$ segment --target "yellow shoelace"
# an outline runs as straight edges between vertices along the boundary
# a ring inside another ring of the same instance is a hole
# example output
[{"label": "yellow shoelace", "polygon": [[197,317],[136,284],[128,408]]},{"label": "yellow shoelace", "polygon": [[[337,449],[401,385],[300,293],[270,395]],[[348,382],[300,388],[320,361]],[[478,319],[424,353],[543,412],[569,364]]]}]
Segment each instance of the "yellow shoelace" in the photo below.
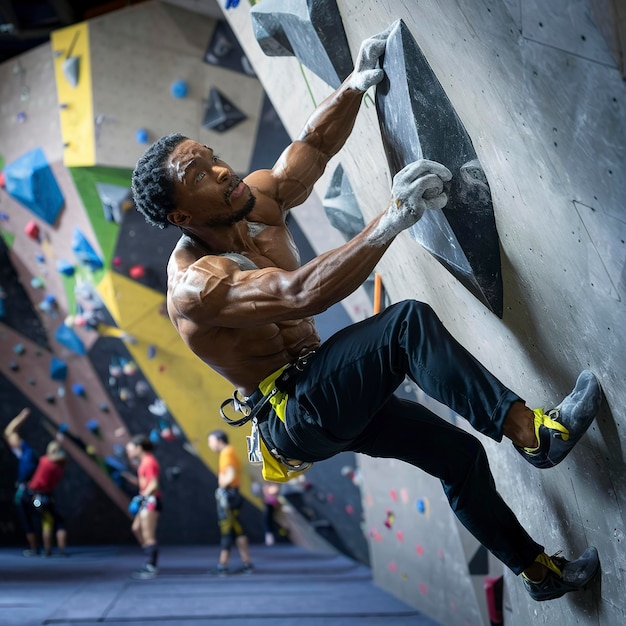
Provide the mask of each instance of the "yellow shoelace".
[{"label": "yellow shoelace", "polygon": [[[551,557],[544,553],[539,554],[534,561],[543,565],[547,568],[552,571],[556,574],[561,578],[563,577],[562,571],[554,562]],[[541,580],[535,581],[531,579],[522,571],[522,576],[527,580],[531,582],[537,583],[541,582],[543,578]],[[557,556],[560,552],[559,552],[552,556]]]},{"label": "yellow shoelace", "polygon": [[[539,431],[541,425],[543,425],[550,429],[560,431],[563,440],[566,441],[569,439],[569,432],[567,428],[560,423],[554,420],[547,415],[542,408],[533,409],[534,417],[534,424],[537,441],[540,442]],[[524,451],[531,454],[537,451],[540,446],[532,448],[524,448]]]}]

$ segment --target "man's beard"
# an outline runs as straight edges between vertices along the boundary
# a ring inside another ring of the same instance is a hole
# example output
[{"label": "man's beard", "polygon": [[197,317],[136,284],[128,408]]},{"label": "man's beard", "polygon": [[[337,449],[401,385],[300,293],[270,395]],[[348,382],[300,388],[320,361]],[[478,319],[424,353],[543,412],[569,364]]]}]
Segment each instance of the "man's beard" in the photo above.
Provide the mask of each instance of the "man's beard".
[{"label": "man's beard", "polygon": [[226,215],[215,216],[207,218],[206,222],[206,226],[217,227],[231,226],[243,220],[246,216],[250,214],[255,206],[256,198],[251,192],[250,196],[244,206],[236,212]]}]

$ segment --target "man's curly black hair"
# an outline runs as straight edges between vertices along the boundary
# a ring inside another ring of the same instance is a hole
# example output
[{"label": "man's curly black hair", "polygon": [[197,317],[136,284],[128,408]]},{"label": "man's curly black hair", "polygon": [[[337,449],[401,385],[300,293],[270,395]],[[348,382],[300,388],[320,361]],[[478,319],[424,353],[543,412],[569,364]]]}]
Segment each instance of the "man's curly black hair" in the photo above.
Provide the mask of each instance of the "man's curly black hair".
[{"label": "man's curly black hair", "polygon": [[175,208],[173,194],[173,182],[167,163],[168,157],[176,146],[188,138],[178,133],[173,133],[158,139],[138,160],[132,175],[132,191],[134,203],[137,210],[142,213],[149,224],[165,228],[171,225],[166,216]]}]

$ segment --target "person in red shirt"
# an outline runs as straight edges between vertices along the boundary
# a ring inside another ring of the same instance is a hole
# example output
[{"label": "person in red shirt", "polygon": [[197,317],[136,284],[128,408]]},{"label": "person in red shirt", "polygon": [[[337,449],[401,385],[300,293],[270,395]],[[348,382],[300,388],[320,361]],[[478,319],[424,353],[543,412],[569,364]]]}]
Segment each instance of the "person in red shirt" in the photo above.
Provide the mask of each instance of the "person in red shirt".
[{"label": "person in red shirt", "polygon": [[51,556],[53,536],[56,532],[57,545],[61,555],[65,555],[67,543],[67,535],[64,520],[56,508],[53,492],[60,482],[64,475],[67,456],[57,440],[52,440],[47,447],[46,454],[40,458],[36,469],[27,485],[28,492],[33,509],[41,516],[42,538],[45,556]]},{"label": "person in red shirt", "polygon": [[152,452],[153,446],[150,440],[146,435],[141,434],[133,437],[126,445],[126,452],[131,463],[137,464],[137,477],[126,475],[130,482],[138,486],[139,494],[130,502],[129,511],[133,516],[132,530],[147,557],[145,567],[133,573],[134,577],[144,579],[153,578],[158,572],[157,566],[158,556],[157,529],[159,516],[162,509],[161,494],[159,486],[160,465]]}]

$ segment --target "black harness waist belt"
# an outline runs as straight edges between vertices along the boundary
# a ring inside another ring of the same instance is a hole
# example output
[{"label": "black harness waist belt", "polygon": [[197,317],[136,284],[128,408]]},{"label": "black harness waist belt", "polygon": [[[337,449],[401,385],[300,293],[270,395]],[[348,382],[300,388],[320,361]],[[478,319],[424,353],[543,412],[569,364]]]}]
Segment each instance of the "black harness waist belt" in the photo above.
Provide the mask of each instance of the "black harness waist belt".
[{"label": "black harness waist belt", "polygon": [[[259,421],[267,415],[271,406],[270,399],[279,392],[287,393],[294,387],[297,380],[308,364],[315,351],[311,351],[287,365],[281,374],[277,377],[271,390],[265,396],[258,387],[249,397],[242,397],[236,389],[232,397],[225,400],[220,406],[220,413],[224,421],[231,426],[240,427],[255,418]],[[234,420],[226,415],[225,411],[229,406],[236,411],[243,414],[242,418]]]}]

